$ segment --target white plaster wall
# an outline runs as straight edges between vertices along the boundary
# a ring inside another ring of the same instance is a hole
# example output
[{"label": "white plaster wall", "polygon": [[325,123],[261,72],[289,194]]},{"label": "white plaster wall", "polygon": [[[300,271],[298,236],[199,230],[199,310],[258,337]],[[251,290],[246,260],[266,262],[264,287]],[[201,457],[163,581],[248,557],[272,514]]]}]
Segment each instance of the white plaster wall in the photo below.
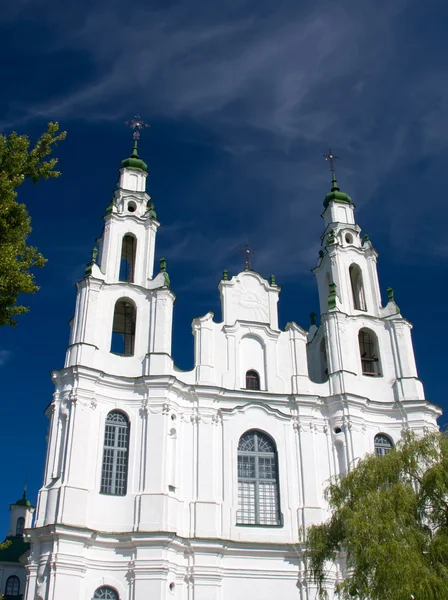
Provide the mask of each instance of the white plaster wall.
[{"label": "white plaster wall", "polygon": [[[164,286],[164,278],[148,280],[157,224],[143,217],[147,199],[141,187],[138,215],[126,215],[127,194],[120,190],[112,213],[106,220],[101,268],[92,266],[92,276],[80,282],[66,367],[52,375],[56,389],[48,414],[51,419],[44,484],[40,492],[33,541],[28,600],[90,599],[97,586],[112,585],[123,600],[179,598],[187,600],[244,600],[248,597],[314,600],[315,589],[304,581],[299,531],[329,516],[323,493],[331,478],[350,469],[367,452],[372,452],[375,433],[383,432],[397,442],[408,427],[420,433],[435,429],[439,410],[424,399],[423,389],[417,378],[409,325],[394,309],[394,304],[380,309],[376,270],[376,255],[368,243],[361,246],[351,207],[344,206],[346,222],[336,226],[336,235],[353,232],[355,244],[345,244],[344,239],[324,257],[316,271],[323,308],[320,327],[307,345],[307,332],[291,322],[283,332],[278,329],[277,304],[280,289],[250,270],[220,283],[223,323],[215,323],[212,312],[193,321],[195,368],[187,373],[173,367],[170,352],[174,294]],[[267,527],[236,525],[238,504],[237,449],[240,436],[250,429],[262,430],[275,441],[278,456],[281,526]],[[127,495],[121,497],[100,494],[105,418],[114,408],[125,412],[130,422]],[[120,357],[109,353],[115,301],[127,297],[138,307],[134,357]],[[139,236],[147,256],[137,258],[140,285],[116,282],[121,239],[128,230]],[[357,333],[365,326],[378,336],[382,377],[362,376]],[[355,259],[363,270],[368,312],[353,310],[348,268]],[[318,344],[326,337],[329,380],[318,383],[309,376],[321,368]],[[326,271],[338,285],[338,307],[328,312]],[[245,390],[245,373],[253,368],[260,374],[261,390]],[[142,183],[127,178],[126,169],[122,176],[123,185],[140,188]]]}]

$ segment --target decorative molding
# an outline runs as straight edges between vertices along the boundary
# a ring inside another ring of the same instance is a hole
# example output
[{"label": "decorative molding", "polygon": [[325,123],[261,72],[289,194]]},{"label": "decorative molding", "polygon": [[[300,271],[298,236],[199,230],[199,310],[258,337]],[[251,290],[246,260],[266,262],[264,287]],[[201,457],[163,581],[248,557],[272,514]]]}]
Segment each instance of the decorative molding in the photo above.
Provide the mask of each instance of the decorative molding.
[{"label": "decorative molding", "polygon": [[261,401],[250,401],[246,403],[247,404],[234,406],[233,408],[222,408],[223,417],[232,415],[234,413],[241,412],[245,412],[248,410],[257,408],[262,410],[266,413],[276,416],[283,420],[288,421],[291,419],[291,415],[286,413],[282,412],[276,408],[272,407],[266,403]]},{"label": "decorative molding", "polygon": [[298,419],[297,416],[293,416],[291,419],[291,423],[294,430],[298,433],[300,433],[302,430],[303,429],[301,424]]},{"label": "decorative molding", "polygon": [[223,420],[222,413],[221,409],[217,409],[212,418],[212,420],[213,424],[218,425],[220,425],[221,424]]},{"label": "decorative molding", "polygon": [[148,398],[143,398],[145,399],[142,399],[140,408],[139,409],[139,413],[142,418],[146,417],[148,413]]},{"label": "decorative molding", "polygon": [[82,398],[82,396],[78,396],[77,398],[77,402],[83,407],[88,408],[94,410],[96,409],[98,404],[95,398]]},{"label": "decorative molding", "polygon": [[188,566],[187,568],[186,566],[186,571],[184,577],[185,582],[191,584],[195,583],[194,582],[194,567],[192,566]]},{"label": "decorative molding", "polygon": [[192,414],[190,414],[190,421],[192,424],[196,424],[200,422],[202,420],[202,416],[200,414],[198,409],[196,408],[194,408]]},{"label": "decorative molding", "polygon": [[76,398],[72,396],[72,393],[68,398],[66,397],[60,401],[60,413],[63,418],[68,418],[70,411],[70,405],[75,402]]}]

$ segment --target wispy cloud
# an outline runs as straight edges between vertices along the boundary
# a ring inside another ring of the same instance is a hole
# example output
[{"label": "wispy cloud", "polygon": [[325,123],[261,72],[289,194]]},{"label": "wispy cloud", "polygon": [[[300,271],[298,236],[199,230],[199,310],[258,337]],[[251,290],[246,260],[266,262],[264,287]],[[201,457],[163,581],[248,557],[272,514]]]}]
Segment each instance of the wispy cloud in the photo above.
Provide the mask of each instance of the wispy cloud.
[{"label": "wispy cloud", "polygon": [[[15,109],[15,120],[35,117],[116,120],[137,110],[154,118],[191,119],[216,134],[215,139],[246,181],[234,193],[251,203],[250,195],[258,195],[253,205],[263,219],[253,218],[249,230],[255,244],[263,245],[263,265],[269,269],[273,261],[267,242],[275,242],[277,263],[286,275],[296,269],[309,270],[310,249],[316,253],[320,223],[297,234],[297,222],[315,200],[317,190],[325,191],[327,176],[317,157],[328,144],[336,146],[342,155],[340,178],[361,209],[374,200],[380,206],[384,199],[376,197],[389,176],[413,160],[436,154],[448,144],[448,87],[443,62],[416,60],[420,52],[412,43],[415,36],[410,16],[413,5],[403,0],[329,3],[285,0],[276,3],[231,1],[218,6],[192,0],[187,3],[170,3],[151,9],[141,6],[126,11],[120,2],[94,2],[87,12],[72,5],[68,13],[53,5],[42,13],[60,33],[54,50],[69,49],[88,57],[91,70],[89,78],[73,88],[34,105]],[[181,243],[170,249],[179,261],[188,256],[197,261],[199,251],[225,259],[226,249],[246,235],[245,225],[232,223],[231,232],[228,228],[210,238],[184,226]],[[383,207],[392,227],[401,224],[399,246],[411,245],[421,213],[410,209],[415,204],[409,199],[407,212],[403,213],[392,196]],[[248,186],[253,180],[259,182],[256,193]],[[418,251],[429,252],[423,243]],[[225,203],[219,196],[213,201]]]}]

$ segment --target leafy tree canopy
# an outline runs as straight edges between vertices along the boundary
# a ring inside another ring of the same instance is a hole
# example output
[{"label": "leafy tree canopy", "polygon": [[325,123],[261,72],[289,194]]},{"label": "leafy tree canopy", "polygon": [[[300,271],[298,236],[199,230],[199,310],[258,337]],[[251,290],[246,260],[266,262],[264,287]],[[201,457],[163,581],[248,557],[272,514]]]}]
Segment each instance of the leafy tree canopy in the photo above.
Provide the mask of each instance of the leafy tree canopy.
[{"label": "leafy tree canopy", "polygon": [[330,562],[342,557],[346,560],[346,579],[335,587],[338,595],[342,599],[377,600],[440,600],[448,597],[448,439],[444,434],[432,433],[420,439],[408,432],[397,447],[385,456],[368,455],[348,474],[330,485],[325,492],[332,515],[329,521],[309,528],[307,534],[306,560],[309,575],[317,584],[321,598],[326,598],[327,568]]},{"label": "leafy tree canopy", "polygon": [[0,325],[16,326],[15,316],[28,312],[28,307],[17,305],[18,296],[23,293],[28,294],[35,293],[38,289],[35,283],[31,268],[44,266],[46,260],[35,247],[26,245],[31,229],[30,217],[25,205],[17,202],[17,190],[24,181],[29,180],[36,184],[39,180],[59,177],[60,172],[55,170],[57,158],[46,159],[52,152],[55,145],[66,137],[66,132],[59,132],[59,123],[49,123],[47,132],[41,135],[34,146],[30,150],[30,139],[25,135],[19,135],[14,132],[7,136],[0,134]]}]

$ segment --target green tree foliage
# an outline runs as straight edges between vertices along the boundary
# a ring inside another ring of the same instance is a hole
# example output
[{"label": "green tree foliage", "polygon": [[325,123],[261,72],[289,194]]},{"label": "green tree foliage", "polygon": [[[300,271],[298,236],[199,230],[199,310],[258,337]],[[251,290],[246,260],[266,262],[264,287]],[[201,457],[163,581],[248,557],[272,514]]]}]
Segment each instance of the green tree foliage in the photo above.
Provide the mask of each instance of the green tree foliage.
[{"label": "green tree foliage", "polygon": [[58,162],[56,158],[46,159],[51,153],[55,145],[66,137],[66,132],[59,132],[59,123],[49,123],[47,132],[43,133],[31,150],[29,137],[14,132],[7,136],[0,135],[0,325],[16,326],[15,316],[28,312],[28,307],[16,305],[20,294],[32,294],[38,290],[30,268],[43,266],[46,260],[35,247],[26,245],[31,229],[31,220],[25,205],[17,202],[17,190],[24,181],[29,180],[36,184],[39,180],[59,177],[60,172],[54,170]]},{"label": "green tree foliage", "polygon": [[338,595],[342,599],[379,600],[439,600],[448,598],[448,439],[444,434],[434,433],[418,439],[411,433],[405,435],[397,447],[385,456],[368,455],[348,474],[330,485],[325,492],[332,515],[329,521],[309,528],[307,534],[306,558],[308,573],[317,584],[321,598],[327,598],[325,587],[329,562],[341,556],[346,556],[347,578],[335,587]]}]

